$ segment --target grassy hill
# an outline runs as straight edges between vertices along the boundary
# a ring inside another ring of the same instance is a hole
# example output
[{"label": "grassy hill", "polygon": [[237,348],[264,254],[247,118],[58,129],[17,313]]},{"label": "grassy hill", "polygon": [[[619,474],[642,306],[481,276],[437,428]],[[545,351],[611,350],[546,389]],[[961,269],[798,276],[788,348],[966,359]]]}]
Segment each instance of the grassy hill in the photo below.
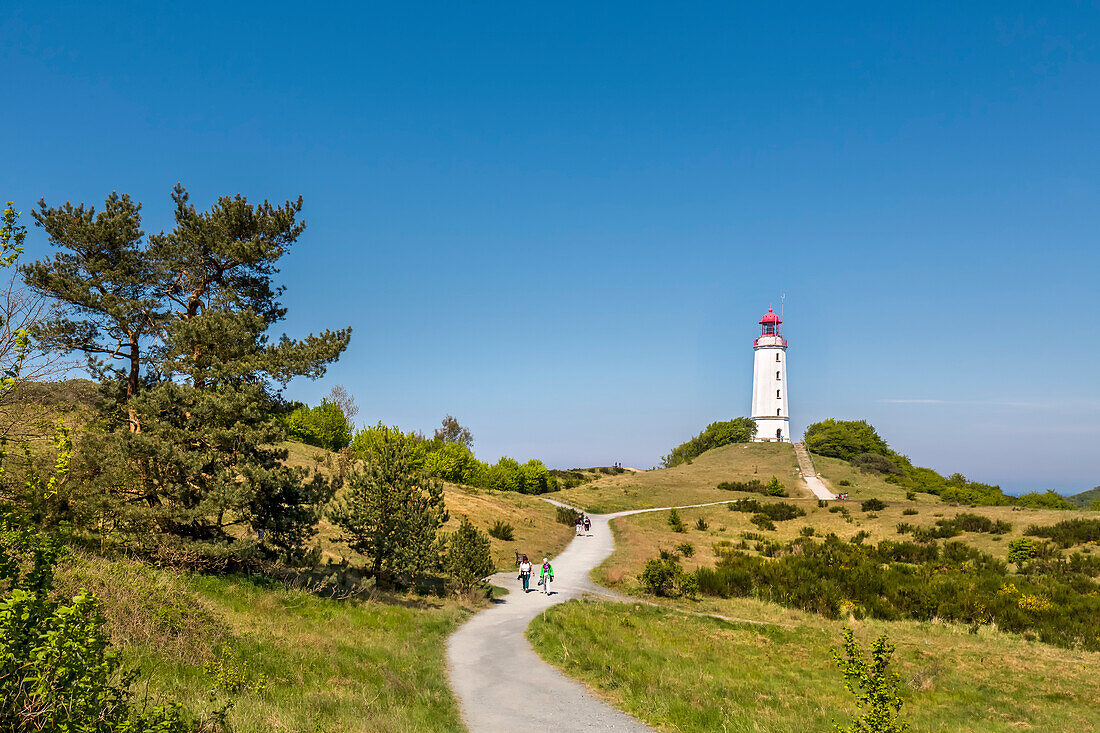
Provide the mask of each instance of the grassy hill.
[{"label": "grassy hill", "polygon": [[1087,509],[1091,506],[1093,502],[1100,499],[1100,485],[1092,489],[1072,495],[1066,497],[1067,501],[1081,508]]},{"label": "grassy hill", "polygon": [[671,468],[626,473],[604,477],[581,486],[552,493],[547,496],[594,513],[604,513],[633,509],[724,501],[741,494],[715,488],[722,481],[746,481],[757,479],[764,482],[776,475],[792,495],[809,495],[798,477],[797,464],[792,445],[775,443],[743,443],[730,445],[707,451],[690,462]]},{"label": "grassy hill", "polygon": [[[973,630],[959,622],[831,618],[748,597],[672,599],[646,595],[639,578],[648,561],[663,551],[677,552],[684,571],[713,566],[720,553],[736,547],[759,557],[776,545],[809,535],[819,539],[830,532],[848,543],[904,542],[913,536],[898,534],[898,524],[929,528],[965,513],[1012,525],[1002,534],[970,531],[949,538],[1005,560],[1009,544],[1032,525],[1051,525],[1081,514],[1010,506],[974,507],[950,505],[927,493],[908,501],[904,490],[841,460],[814,456],[819,473],[834,491],[848,491],[852,500],[820,506],[816,500],[792,490],[790,499],[752,498],[798,506],[806,516],[776,523],[773,531],[752,524],[752,516],[721,505],[679,510],[685,531],[675,531],[666,512],[643,513],[613,520],[616,550],[594,573],[596,580],[619,591],[654,602],[656,606],[574,601],[552,609],[534,621],[527,634],[542,657],[592,686],[614,704],[663,730],[694,731],[728,730],[765,731],[821,730],[851,721],[854,705],[830,656],[848,624],[865,645],[883,632],[898,646],[894,666],[901,676],[905,717],[919,730],[999,731],[1096,729],[1100,724],[1100,654],[1042,643],[1032,634],[1007,633],[992,623]],[[714,489],[716,482],[777,475],[790,489],[798,489],[790,446],[743,443],[709,451],[683,467],[599,480],[558,495],[594,511],[692,504],[748,496]],[[1098,548],[1087,542],[1066,549],[1091,558]],[[863,512],[859,504],[868,497],[883,500],[884,508]]]}]

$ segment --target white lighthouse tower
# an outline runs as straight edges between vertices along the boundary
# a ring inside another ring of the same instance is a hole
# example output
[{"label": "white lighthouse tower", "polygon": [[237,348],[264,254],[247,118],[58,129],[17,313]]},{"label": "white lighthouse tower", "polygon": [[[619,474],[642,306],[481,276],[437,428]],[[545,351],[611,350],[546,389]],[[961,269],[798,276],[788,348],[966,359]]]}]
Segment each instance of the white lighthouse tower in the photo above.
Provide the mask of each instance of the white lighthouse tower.
[{"label": "white lighthouse tower", "polygon": [[751,416],[757,424],[756,441],[790,441],[789,424],[789,414],[786,384],[786,353],[787,343],[782,334],[782,322],[770,307],[759,323],[760,327],[759,337],[754,341],[754,371]]}]

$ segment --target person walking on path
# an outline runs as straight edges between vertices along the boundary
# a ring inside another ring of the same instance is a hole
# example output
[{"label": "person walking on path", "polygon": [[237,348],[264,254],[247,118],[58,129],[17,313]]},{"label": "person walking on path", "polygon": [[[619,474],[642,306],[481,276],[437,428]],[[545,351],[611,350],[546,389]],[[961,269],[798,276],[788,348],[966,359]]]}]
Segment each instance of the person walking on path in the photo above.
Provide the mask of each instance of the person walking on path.
[{"label": "person walking on path", "polygon": [[523,555],[519,567],[519,576],[522,582],[524,593],[529,592],[529,582],[533,570],[533,566],[526,555]]},{"label": "person walking on path", "polygon": [[581,536],[583,532],[583,515],[578,514],[575,519],[576,536]]},{"label": "person walking on path", "polygon": [[544,558],[541,569],[539,584],[543,586],[543,591],[547,596],[549,593],[549,587],[554,578],[554,574],[553,569],[548,559]]},{"label": "person walking on path", "polygon": [[591,526],[591,520],[586,514],[583,519],[584,528],[586,534],[590,534]]}]

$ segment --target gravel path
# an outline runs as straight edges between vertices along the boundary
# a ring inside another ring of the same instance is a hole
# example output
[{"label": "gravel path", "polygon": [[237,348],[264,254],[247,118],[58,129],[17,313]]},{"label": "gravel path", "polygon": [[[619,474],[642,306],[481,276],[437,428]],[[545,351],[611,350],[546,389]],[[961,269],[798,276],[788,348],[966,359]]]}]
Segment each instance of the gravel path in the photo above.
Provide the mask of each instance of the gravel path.
[{"label": "gravel path", "polygon": [[[545,608],[588,593],[628,600],[592,583],[588,573],[613,552],[614,545],[608,522],[615,517],[659,509],[650,509],[591,516],[592,528],[588,535],[575,538],[560,555],[551,560],[556,576],[549,596],[533,590],[525,595],[514,572],[498,573],[490,581],[512,591],[475,616],[449,638],[447,653],[450,682],[460,702],[466,724],[473,733],[489,733],[537,731],[541,733],[571,733],[575,731],[641,732],[653,730],[595,697],[582,683],[571,680],[537,656],[524,635],[528,624]],[[536,567],[532,587],[536,587],[540,558],[530,558]]]}]

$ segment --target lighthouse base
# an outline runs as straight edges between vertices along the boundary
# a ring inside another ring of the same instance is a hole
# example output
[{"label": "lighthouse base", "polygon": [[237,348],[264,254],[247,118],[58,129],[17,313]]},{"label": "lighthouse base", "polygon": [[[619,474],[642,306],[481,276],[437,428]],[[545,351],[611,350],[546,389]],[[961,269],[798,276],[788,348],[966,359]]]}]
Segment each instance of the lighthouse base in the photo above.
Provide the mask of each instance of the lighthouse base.
[{"label": "lighthouse base", "polygon": [[789,431],[789,418],[785,417],[761,417],[759,418],[753,418],[757,425],[757,431],[754,442],[791,442]]}]

